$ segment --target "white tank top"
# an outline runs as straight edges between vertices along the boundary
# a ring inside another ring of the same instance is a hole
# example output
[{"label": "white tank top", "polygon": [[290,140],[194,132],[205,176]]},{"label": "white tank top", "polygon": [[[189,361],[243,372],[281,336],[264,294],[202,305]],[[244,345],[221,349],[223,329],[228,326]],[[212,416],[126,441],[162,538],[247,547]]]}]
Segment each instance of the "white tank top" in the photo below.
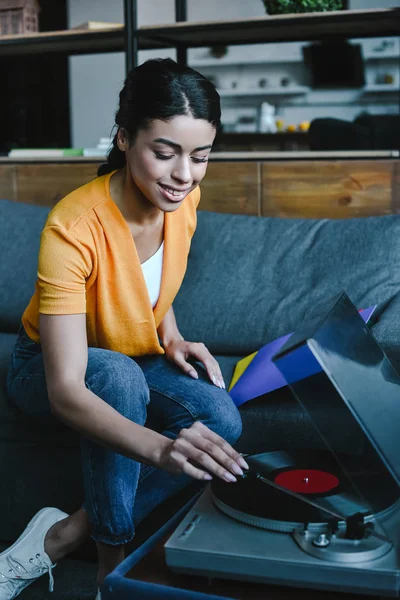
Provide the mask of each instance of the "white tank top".
[{"label": "white tank top", "polygon": [[156,253],[143,263],[141,265],[144,277],[148,291],[152,307],[154,308],[158,300],[160,292],[162,273],[163,265],[164,241],[163,241]]}]

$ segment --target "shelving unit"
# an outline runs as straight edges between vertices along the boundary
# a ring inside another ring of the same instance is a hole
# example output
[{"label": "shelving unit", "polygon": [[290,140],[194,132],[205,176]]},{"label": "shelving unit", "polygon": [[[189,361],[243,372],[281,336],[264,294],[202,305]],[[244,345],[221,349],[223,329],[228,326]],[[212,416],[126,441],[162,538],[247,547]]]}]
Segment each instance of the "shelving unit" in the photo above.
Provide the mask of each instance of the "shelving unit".
[{"label": "shelving unit", "polygon": [[[333,12],[254,17],[255,18],[212,21],[186,22],[186,0],[175,0],[175,14],[177,22],[158,26],[137,27],[137,0],[124,0],[124,26],[117,25],[112,29],[81,30],[73,29],[69,30],[0,37],[0,57],[30,57],[36,55],[77,55],[118,52],[125,52],[127,70],[138,63],[138,51],[176,48],[178,60],[183,63],[187,62],[187,48],[210,47],[216,45],[235,45],[325,40],[361,37],[370,38],[398,36],[400,29],[400,8],[364,10],[347,10]],[[282,96],[293,96],[307,94],[311,88],[293,85],[286,88],[264,88],[247,90],[235,89],[220,89],[221,97]],[[263,60],[237,62],[221,61],[220,65],[241,65],[271,62],[276,64],[301,62],[301,57],[295,56],[281,59],[275,57],[269,61]],[[371,85],[363,89],[361,93],[397,92],[399,87],[386,85]],[[190,62],[196,68],[215,66],[215,61],[199,61]],[[383,55],[369,55],[366,60],[381,60],[389,56]],[[399,58],[396,53],[389,54],[391,59]]]},{"label": "shelving unit", "polygon": [[257,43],[329,39],[336,39],[340,37],[371,37],[394,36],[398,35],[400,26],[400,7],[391,9],[357,10],[336,11],[332,12],[256,17],[243,20],[213,21],[182,23],[152,27],[141,27],[138,31],[139,44],[164,44],[164,47],[174,47],[178,46],[195,47],[218,45],[236,45]]},{"label": "shelving unit", "polygon": [[[259,96],[263,97],[282,96],[290,96],[303,95],[313,91],[313,88],[306,86],[292,86],[277,88],[267,88],[269,87],[250,89],[218,89],[219,94],[222,98],[227,97],[255,97]],[[393,84],[370,84],[358,90],[360,95],[371,93],[400,93],[400,86]]]},{"label": "shelving unit", "polygon": [[196,59],[190,60],[190,66],[196,69],[205,68],[218,68],[230,66],[237,67],[250,65],[273,64],[297,63],[302,62],[302,58],[293,56],[294,57],[280,58],[282,59],[274,58],[242,59],[235,60],[231,58],[227,60],[219,59],[221,60],[206,60]]},{"label": "shelving unit", "polygon": [[311,90],[311,88],[304,86],[296,86],[291,86],[276,88],[272,88],[264,87],[266,88],[244,89],[220,89],[218,90],[221,97],[225,97],[227,96],[231,97],[248,96],[280,96],[287,95],[285,96],[298,95],[305,94]]},{"label": "shelving unit", "polygon": [[398,92],[400,91],[400,87],[398,85],[392,84],[371,84],[366,86],[362,89],[363,93],[385,93]]},{"label": "shelving unit", "polygon": [[372,54],[364,55],[364,59],[365,61],[386,60],[399,60],[399,52],[395,53],[391,52],[393,53]]},{"label": "shelving unit", "polygon": [[[256,17],[248,19],[194,22],[180,22],[158,26],[131,27],[118,27],[114,29],[81,31],[71,30],[26,35],[6,36],[0,38],[0,56],[29,54],[50,52],[54,53],[81,54],[123,51],[127,44],[132,45],[132,37],[137,38],[137,50],[169,48],[174,47],[180,49],[218,45],[231,45],[328,39],[355,37],[369,37],[398,36],[400,29],[400,8],[338,11],[323,13],[311,13],[291,15]],[[129,18],[135,20],[137,0],[123,0],[126,7],[125,14],[129,13]],[[185,0],[175,0],[177,15],[185,4]],[[129,5],[133,5],[133,11],[127,10]]]},{"label": "shelving unit", "polygon": [[[189,61],[191,66],[194,68],[209,68],[218,69],[224,67],[237,67],[251,65],[257,65],[266,64],[270,65],[277,64],[290,64],[303,62],[303,57],[300,55],[292,55],[279,58],[274,56],[254,58],[238,58],[232,57],[217,59],[202,59],[194,58]],[[378,54],[371,54],[363,55],[363,60],[366,62],[389,60],[400,61],[400,52],[395,53]]]},{"label": "shelving unit", "polygon": [[70,55],[74,55],[105,52],[116,52],[123,51],[124,47],[124,27],[119,26],[114,29],[78,30],[74,29],[62,31],[35,33],[27,35],[12,35],[0,37],[0,56],[16,56],[49,53],[64,53]]}]

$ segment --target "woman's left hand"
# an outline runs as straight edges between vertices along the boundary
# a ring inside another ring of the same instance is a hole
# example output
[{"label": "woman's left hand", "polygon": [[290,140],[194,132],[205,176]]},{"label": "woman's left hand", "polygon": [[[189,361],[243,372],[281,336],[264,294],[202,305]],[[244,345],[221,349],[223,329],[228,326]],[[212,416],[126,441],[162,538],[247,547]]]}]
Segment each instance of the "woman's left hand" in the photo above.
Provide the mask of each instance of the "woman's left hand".
[{"label": "woman's left hand", "polygon": [[198,373],[191,364],[186,361],[191,356],[203,364],[211,381],[218,387],[225,390],[225,385],[220,368],[218,363],[203,343],[189,342],[182,339],[178,339],[170,342],[164,347],[165,353],[167,358],[178,365],[183,371],[193,378],[198,379]]}]

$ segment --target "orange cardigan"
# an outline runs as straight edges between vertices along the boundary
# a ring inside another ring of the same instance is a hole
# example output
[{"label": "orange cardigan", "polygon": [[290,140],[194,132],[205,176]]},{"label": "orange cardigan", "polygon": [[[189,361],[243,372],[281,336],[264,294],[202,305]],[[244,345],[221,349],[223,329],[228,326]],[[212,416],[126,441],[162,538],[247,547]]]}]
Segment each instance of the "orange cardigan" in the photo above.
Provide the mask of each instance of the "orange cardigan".
[{"label": "orange cardigan", "polygon": [[39,325],[39,313],[56,315],[86,313],[86,322],[88,345],[112,350],[131,356],[165,353],[158,340],[157,329],[170,307],[181,285],[186,269],[191,240],[196,227],[196,209],[200,199],[200,191],[198,187],[188,195],[176,212],[165,213],[164,230],[164,249],[163,270],[160,294],[156,307],[152,308],[133,237],[126,221],[110,195],[110,174],[98,178],[74,191],[58,202],[50,212],[41,235],[36,289],[22,317],[22,322],[29,337],[36,342],[40,342]]}]

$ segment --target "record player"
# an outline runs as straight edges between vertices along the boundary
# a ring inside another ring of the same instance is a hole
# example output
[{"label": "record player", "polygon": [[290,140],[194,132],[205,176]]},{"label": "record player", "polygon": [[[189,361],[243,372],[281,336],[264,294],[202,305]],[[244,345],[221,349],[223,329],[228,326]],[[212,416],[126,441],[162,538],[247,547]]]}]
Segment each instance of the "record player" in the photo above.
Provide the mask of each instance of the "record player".
[{"label": "record player", "polygon": [[[320,304],[279,351],[274,360],[296,398],[309,415],[321,438],[321,450],[280,450],[245,456],[250,469],[236,484],[228,484],[215,478],[191,509],[164,546],[167,565],[174,571],[213,577],[395,597],[400,594],[400,559],[398,555],[400,522],[400,377],[346,294],[342,293],[330,301]],[[332,430],[329,414],[339,414],[343,430],[356,427],[362,441],[357,451],[347,452],[340,440],[340,432]],[[311,353],[322,369],[310,377],[299,377],[299,364],[305,351]]]}]

